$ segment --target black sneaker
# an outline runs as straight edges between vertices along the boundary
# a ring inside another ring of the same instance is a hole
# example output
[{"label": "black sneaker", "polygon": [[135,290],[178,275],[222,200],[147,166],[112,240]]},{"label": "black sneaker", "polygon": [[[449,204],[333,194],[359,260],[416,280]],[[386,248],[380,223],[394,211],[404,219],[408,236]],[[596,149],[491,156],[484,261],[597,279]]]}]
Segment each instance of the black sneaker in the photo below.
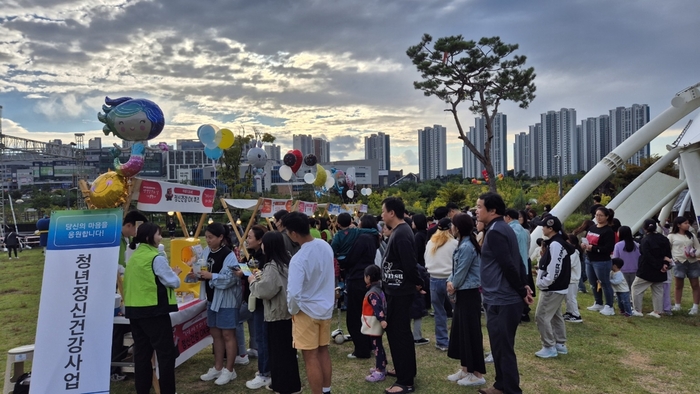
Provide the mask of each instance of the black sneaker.
[{"label": "black sneaker", "polygon": [[426,338],[420,338],[422,339],[414,340],[415,347],[416,346],[424,345],[430,343],[430,340]]},{"label": "black sneaker", "polygon": [[567,317],[564,318],[565,321],[573,323],[582,323],[583,321],[583,319],[579,316],[571,314]]}]

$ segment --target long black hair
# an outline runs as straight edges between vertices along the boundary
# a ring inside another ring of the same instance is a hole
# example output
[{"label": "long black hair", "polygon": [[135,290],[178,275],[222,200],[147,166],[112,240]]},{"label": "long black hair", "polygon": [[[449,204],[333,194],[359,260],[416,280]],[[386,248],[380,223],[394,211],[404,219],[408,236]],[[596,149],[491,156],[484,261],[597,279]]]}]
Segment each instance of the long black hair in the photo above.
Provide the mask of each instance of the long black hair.
[{"label": "long black hair", "polygon": [[[679,226],[685,222],[689,222],[688,218],[687,218],[683,216],[678,216],[678,217],[674,219],[672,228],[671,232],[675,234],[679,233]],[[689,238],[692,239],[692,233],[689,231],[685,231],[685,235]]]},{"label": "long black hair", "polygon": [[262,248],[268,262],[277,264],[278,268],[282,268],[282,266],[288,266],[291,258],[285,247],[284,240],[282,233],[275,231],[269,231],[264,234],[262,238]]},{"label": "long black hair", "polygon": [[129,245],[130,250],[136,249],[136,244],[147,244],[154,247],[158,246],[154,240],[155,235],[161,233],[161,229],[157,224],[149,222],[145,222],[138,227],[136,236],[134,237]]},{"label": "long black hair", "polygon": [[626,252],[631,252],[635,250],[636,246],[632,233],[630,226],[621,226],[618,231],[619,240],[625,242],[623,250]]},{"label": "long black hair", "polygon": [[471,242],[479,255],[480,253],[480,246],[473,231],[474,227],[474,223],[471,217],[467,214],[459,213],[452,218],[452,225],[458,228],[460,236],[460,242],[462,238],[468,237]]}]

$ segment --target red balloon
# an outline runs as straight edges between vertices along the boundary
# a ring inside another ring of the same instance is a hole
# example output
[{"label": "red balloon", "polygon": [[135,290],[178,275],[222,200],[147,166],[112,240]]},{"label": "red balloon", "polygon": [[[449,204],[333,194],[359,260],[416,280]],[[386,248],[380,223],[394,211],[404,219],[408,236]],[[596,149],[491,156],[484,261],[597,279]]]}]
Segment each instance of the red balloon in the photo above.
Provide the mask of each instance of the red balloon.
[{"label": "red balloon", "polygon": [[296,161],[293,166],[291,166],[293,173],[297,174],[296,173],[303,163],[303,155],[301,151],[297,149],[291,151],[292,154],[296,157]]}]

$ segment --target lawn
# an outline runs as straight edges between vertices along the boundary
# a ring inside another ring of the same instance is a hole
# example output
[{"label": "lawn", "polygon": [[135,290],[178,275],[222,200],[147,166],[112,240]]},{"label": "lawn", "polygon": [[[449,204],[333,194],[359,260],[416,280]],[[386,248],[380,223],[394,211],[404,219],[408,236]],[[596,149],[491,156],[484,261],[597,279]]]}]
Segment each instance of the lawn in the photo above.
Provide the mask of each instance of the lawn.
[{"label": "lawn", "polygon": [[[527,393],[695,393],[700,391],[700,376],[698,372],[699,336],[700,316],[689,316],[685,312],[659,319],[649,317],[628,318],[618,315],[609,318],[584,309],[593,302],[590,294],[578,294],[584,324],[567,324],[569,354],[553,359],[542,360],[535,357],[534,352],[540,349],[539,335],[534,322],[521,325],[517,333],[516,348],[520,368],[522,389]],[[34,342],[43,268],[43,255],[39,249],[22,251],[19,260],[8,260],[5,254],[0,259],[4,267],[0,280],[0,349],[4,355],[10,348]],[[435,349],[432,317],[426,317],[423,324],[424,335],[432,341],[429,345],[417,347],[418,369],[416,388],[418,392],[433,393],[476,392],[476,389],[461,387],[446,380],[446,376],[458,370],[458,362],[447,358],[446,354]],[[211,351],[207,348],[176,369],[178,390],[179,394],[246,392],[245,381],[254,377],[257,361],[253,358],[250,365],[236,368],[238,379],[220,388],[211,382],[201,382],[198,377],[214,363]],[[350,360],[345,356],[352,351],[351,342],[342,345],[330,344],[333,363],[333,393],[379,393],[390,384],[390,380],[380,383],[367,383],[363,379],[374,360]],[[112,384],[111,393],[133,393],[133,376],[126,381]],[[494,372],[492,364],[487,364],[487,384],[492,384]],[[683,308],[687,311],[691,304],[688,288],[684,295]],[[651,310],[650,293],[645,299],[645,313]],[[488,348],[488,337],[484,328],[485,348]],[[302,379],[305,383],[303,364],[300,358]],[[334,314],[333,329],[338,324]],[[105,344],[104,351],[109,352],[109,344]],[[4,375],[4,363],[0,362],[0,366]],[[168,251],[170,241],[164,240]]]}]

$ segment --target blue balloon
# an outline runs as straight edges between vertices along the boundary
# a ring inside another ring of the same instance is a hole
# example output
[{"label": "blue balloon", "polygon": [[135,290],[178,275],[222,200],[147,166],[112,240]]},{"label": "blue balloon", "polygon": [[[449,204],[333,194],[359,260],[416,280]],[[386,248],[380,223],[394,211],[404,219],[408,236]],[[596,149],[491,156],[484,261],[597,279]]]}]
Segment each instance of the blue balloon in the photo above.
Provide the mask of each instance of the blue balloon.
[{"label": "blue balloon", "polygon": [[197,131],[197,135],[199,139],[204,145],[213,149],[216,145],[214,140],[216,136],[216,129],[212,125],[208,124],[203,124],[205,125],[200,126]]},{"label": "blue balloon", "polygon": [[222,148],[217,147],[213,149],[206,147],[205,146],[204,152],[207,157],[212,160],[217,160],[222,156],[223,152]]}]

